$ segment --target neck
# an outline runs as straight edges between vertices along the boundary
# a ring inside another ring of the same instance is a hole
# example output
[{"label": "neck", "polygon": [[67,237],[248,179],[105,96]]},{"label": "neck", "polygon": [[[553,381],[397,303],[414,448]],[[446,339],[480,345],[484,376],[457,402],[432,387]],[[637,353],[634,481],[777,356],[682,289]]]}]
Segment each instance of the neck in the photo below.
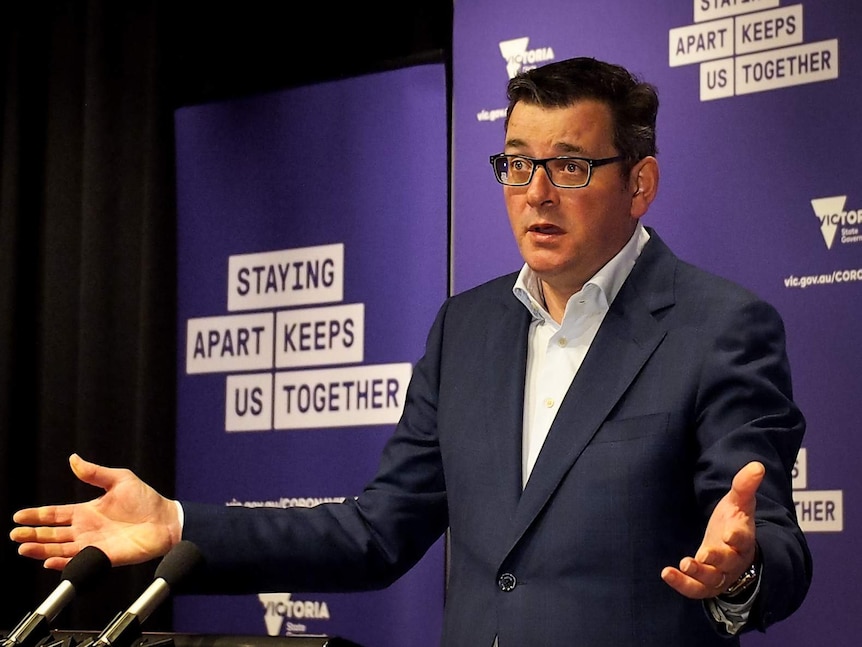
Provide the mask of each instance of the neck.
[{"label": "neck", "polygon": [[543,304],[545,308],[551,316],[554,321],[561,323],[564,315],[566,306],[570,297],[578,291],[571,292],[567,291],[563,292],[559,292],[543,280],[539,279],[539,284],[540,292]]}]

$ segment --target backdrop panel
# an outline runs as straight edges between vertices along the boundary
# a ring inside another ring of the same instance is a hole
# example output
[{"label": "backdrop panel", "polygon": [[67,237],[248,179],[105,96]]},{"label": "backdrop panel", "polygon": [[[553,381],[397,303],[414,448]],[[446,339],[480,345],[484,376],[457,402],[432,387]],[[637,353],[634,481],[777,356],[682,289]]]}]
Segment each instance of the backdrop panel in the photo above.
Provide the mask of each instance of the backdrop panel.
[{"label": "backdrop panel", "polygon": [[747,645],[857,645],[862,619],[853,609],[861,602],[862,564],[848,557],[862,538],[858,500],[862,486],[858,478],[862,420],[858,400],[862,347],[855,339],[855,322],[862,317],[862,194],[855,183],[862,167],[862,125],[852,105],[862,86],[862,47],[856,37],[862,24],[862,5],[844,0],[732,2],[728,0],[682,0],[647,4],[634,0],[536,0],[525,12],[523,3],[510,0],[456,2],[454,19],[453,282],[456,293],[521,265],[509,228],[500,188],[492,176],[487,157],[502,150],[506,81],[519,69],[583,54],[622,64],[658,86],[661,103],[658,128],[662,177],[658,198],[644,219],[685,259],[750,287],[778,307],[785,319],[797,398],[810,423],[794,481],[797,510],[815,556],[814,579],[808,599],[798,614],[768,632],[747,639]]},{"label": "backdrop panel", "polygon": [[[187,342],[179,361],[177,491],[180,498],[244,506],[302,506],[357,495],[376,469],[380,452],[398,417],[411,367],[423,350],[425,335],[447,291],[448,197],[446,90],[443,65],[424,65],[232,101],[182,109],[176,114],[179,227],[179,338]],[[357,594],[321,594],[288,591],[258,596],[187,596],[175,600],[176,630],[184,632],[285,635],[334,634],[372,647],[436,645],[439,640],[443,597],[443,540],[407,576],[385,591]]]}]

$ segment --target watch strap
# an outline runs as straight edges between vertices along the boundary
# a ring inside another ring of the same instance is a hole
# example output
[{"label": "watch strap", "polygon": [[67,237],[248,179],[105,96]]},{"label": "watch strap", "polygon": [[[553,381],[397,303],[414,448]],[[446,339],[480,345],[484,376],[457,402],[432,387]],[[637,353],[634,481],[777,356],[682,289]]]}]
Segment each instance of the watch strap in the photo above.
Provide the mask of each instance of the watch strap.
[{"label": "watch strap", "polygon": [[759,576],[759,570],[757,562],[754,562],[741,574],[739,578],[728,587],[721,595],[726,598],[733,598],[737,597],[746,591],[755,584]]}]

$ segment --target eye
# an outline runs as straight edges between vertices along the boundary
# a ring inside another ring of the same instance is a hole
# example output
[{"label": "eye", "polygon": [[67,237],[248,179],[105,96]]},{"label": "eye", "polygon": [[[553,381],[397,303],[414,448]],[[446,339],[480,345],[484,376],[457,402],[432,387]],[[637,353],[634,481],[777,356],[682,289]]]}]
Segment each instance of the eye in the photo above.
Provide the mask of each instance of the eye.
[{"label": "eye", "polygon": [[577,175],[585,173],[587,169],[587,165],[581,160],[576,160],[571,159],[567,160],[561,160],[562,164],[561,171],[568,175]]}]

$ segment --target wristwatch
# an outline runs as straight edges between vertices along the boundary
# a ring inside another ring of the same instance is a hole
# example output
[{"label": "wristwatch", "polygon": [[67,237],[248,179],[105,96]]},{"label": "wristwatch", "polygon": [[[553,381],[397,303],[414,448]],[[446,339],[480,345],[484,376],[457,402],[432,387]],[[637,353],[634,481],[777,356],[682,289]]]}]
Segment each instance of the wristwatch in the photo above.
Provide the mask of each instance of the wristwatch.
[{"label": "wristwatch", "polygon": [[742,574],[739,578],[726,589],[721,595],[721,597],[728,598],[735,598],[741,595],[754,585],[755,585],[759,577],[759,573],[758,560],[756,559]]}]

